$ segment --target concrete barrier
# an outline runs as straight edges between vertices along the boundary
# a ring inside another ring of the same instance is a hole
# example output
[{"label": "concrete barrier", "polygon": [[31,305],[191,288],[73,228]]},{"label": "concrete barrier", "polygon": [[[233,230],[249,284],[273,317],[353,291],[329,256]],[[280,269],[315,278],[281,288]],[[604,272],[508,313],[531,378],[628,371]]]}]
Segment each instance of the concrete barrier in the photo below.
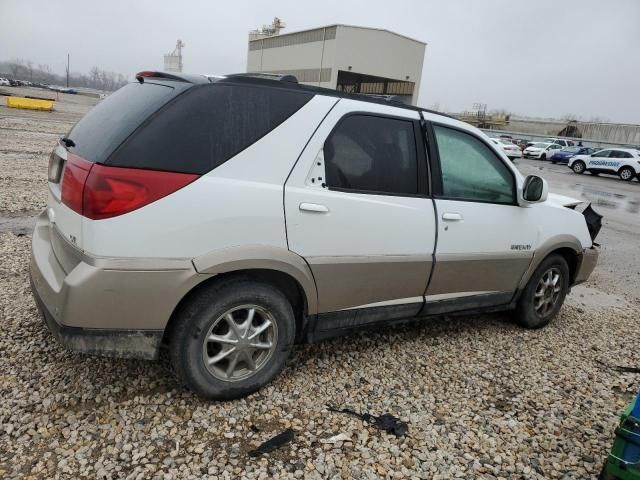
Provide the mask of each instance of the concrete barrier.
[{"label": "concrete barrier", "polygon": [[49,111],[53,110],[54,100],[46,100],[34,99],[19,97],[6,97],[6,103],[8,107],[13,108],[17,108],[35,110]]}]

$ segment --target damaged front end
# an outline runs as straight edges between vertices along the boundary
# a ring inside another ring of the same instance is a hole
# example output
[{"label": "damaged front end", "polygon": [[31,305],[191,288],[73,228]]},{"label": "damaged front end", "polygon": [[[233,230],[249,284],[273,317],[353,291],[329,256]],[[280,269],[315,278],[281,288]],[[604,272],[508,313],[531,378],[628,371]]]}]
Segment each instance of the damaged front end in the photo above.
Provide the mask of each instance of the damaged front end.
[{"label": "damaged front end", "polygon": [[598,234],[602,226],[602,220],[603,216],[594,211],[590,203],[586,209],[582,212],[584,216],[591,239],[594,241]]}]

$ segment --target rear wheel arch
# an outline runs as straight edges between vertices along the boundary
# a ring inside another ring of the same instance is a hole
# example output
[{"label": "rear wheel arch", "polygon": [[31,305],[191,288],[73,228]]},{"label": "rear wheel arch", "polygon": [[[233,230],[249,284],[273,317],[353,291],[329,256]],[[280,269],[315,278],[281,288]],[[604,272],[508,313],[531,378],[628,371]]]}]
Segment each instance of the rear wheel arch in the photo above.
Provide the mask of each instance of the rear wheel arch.
[{"label": "rear wheel arch", "polygon": [[282,271],[269,269],[243,269],[223,273],[207,277],[185,294],[175,307],[165,328],[163,336],[163,344],[168,344],[181,313],[187,305],[205,291],[212,289],[222,284],[239,282],[250,280],[272,286],[279,290],[287,299],[290,303],[294,312],[296,324],[296,341],[301,340],[306,330],[306,321],[309,310],[307,296],[303,287],[294,277]]}]

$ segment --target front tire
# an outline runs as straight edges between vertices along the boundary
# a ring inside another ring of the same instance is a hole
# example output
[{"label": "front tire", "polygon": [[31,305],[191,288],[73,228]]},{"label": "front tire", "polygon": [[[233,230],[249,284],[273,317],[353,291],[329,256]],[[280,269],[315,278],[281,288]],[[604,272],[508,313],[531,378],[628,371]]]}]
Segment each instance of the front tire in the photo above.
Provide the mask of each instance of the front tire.
[{"label": "front tire", "polygon": [[586,171],[586,166],[584,162],[580,161],[575,161],[572,165],[572,169],[574,173],[578,174],[582,174]]},{"label": "front tire", "polygon": [[560,254],[553,254],[546,258],[537,268],[529,280],[518,301],[516,308],[516,320],[522,326],[529,329],[537,329],[546,326],[557,314],[564,302],[569,286],[569,268],[566,260]]},{"label": "front tire", "polygon": [[619,176],[622,180],[627,181],[631,181],[636,175],[634,170],[630,167],[622,167],[619,172]]},{"label": "front tire", "polygon": [[174,368],[182,383],[201,396],[208,399],[230,400],[245,396],[256,391],[276,377],[284,367],[291,351],[295,335],[295,319],[292,306],[281,291],[269,285],[248,279],[235,279],[198,292],[178,313],[177,322],[170,339],[170,351]]},{"label": "front tire", "polygon": [[546,154],[543,153],[539,158],[539,160],[543,160],[542,161],[546,160]]}]

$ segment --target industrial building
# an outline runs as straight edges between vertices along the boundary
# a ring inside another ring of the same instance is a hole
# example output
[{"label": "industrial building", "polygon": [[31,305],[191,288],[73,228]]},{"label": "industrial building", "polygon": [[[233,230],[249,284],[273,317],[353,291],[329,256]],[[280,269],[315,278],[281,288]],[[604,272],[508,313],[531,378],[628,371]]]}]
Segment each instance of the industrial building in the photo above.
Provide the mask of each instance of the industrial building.
[{"label": "industrial building", "polygon": [[416,104],[418,95],[425,54],[426,43],[387,30],[338,24],[285,34],[279,34],[283,24],[276,18],[273,25],[250,33],[249,37],[247,67],[247,72],[264,72],[294,75],[300,83],[320,86],[350,93],[358,93],[397,96],[397,99],[409,104]]}]

